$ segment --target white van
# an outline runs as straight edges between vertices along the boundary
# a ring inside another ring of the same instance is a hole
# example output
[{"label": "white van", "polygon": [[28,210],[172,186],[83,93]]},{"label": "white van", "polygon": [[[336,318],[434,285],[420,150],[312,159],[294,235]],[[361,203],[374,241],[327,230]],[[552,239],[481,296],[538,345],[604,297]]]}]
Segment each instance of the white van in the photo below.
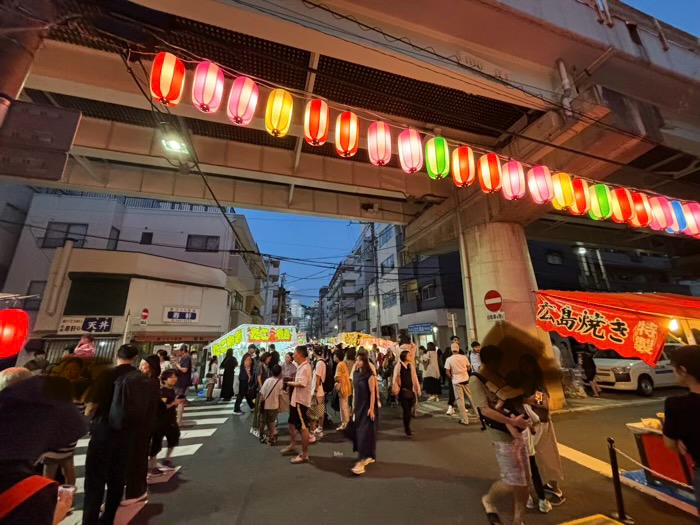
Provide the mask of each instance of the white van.
[{"label": "white van", "polygon": [[679,386],[668,357],[668,352],[680,345],[666,345],[656,367],[651,366],[637,358],[623,358],[616,352],[612,350],[600,350],[594,356],[594,362],[596,366],[596,381],[601,388],[606,389],[628,391],[635,391],[642,396],[651,396],[655,388]]}]

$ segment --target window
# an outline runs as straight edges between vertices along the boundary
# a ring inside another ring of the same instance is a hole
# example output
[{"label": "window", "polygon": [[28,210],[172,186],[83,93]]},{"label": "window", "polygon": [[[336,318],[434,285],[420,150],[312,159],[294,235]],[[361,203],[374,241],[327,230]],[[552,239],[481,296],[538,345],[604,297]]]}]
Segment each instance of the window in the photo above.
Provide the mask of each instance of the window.
[{"label": "window", "polygon": [[555,265],[562,265],[563,263],[563,257],[561,252],[555,251],[551,251],[546,253],[546,260],[548,264]]},{"label": "window", "polygon": [[120,234],[120,230],[116,228],[112,227],[110,233],[107,245],[107,250],[116,251],[118,245]]},{"label": "window", "polygon": [[36,281],[32,280],[34,281],[30,281],[27,291],[27,295],[30,296],[36,295],[39,297],[31,297],[24,300],[24,310],[34,311],[39,310],[42,298],[47,282],[45,281]]},{"label": "window", "polygon": [[234,291],[233,309],[238,310],[243,310],[244,299],[243,295],[236,291]]},{"label": "window", "polygon": [[42,243],[42,248],[54,248],[63,247],[67,240],[73,240],[75,248],[83,248],[88,229],[88,224],[80,224],[57,222],[49,222]]},{"label": "window", "polygon": [[382,301],[382,308],[385,309],[389,308],[397,304],[397,296],[396,291],[391,291],[383,294]]},{"label": "window", "polygon": [[63,315],[88,316],[92,315],[115,316],[121,316],[125,314],[126,304],[130,283],[129,278],[117,277],[112,278],[106,277],[91,277],[84,275],[71,276],[71,284]]},{"label": "window", "polygon": [[147,245],[151,245],[153,240],[153,232],[142,232],[141,237],[140,244]]},{"label": "window", "polygon": [[360,321],[364,321],[368,320],[368,318],[369,312],[367,308],[359,313],[359,319]]},{"label": "window", "polygon": [[429,284],[421,287],[421,299],[424,301],[436,299],[436,292],[434,284]]},{"label": "window", "polygon": [[387,258],[381,263],[381,275],[383,275],[391,271],[395,266],[394,255],[392,255]]},{"label": "window", "polygon": [[217,252],[219,249],[220,236],[192,235],[188,235],[186,249],[186,251],[201,252]]},{"label": "window", "polygon": [[392,239],[393,235],[393,228],[390,224],[389,226],[385,227],[379,235],[378,246],[381,247],[388,243]]}]

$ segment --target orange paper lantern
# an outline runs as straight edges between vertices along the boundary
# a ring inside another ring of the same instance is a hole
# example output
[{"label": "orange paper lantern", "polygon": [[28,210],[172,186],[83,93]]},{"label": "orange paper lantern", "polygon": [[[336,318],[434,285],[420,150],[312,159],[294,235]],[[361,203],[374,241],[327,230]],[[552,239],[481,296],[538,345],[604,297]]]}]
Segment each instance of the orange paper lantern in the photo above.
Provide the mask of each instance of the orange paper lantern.
[{"label": "orange paper lantern", "polygon": [[150,85],[151,95],[160,103],[169,106],[176,106],[181,99],[183,92],[185,73],[185,67],[182,61],[170,53],[164,52],[160,52],[155,57],[151,68]]},{"label": "orange paper lantern", "polygon": [[647,195],[640,192],[634,192],[631,194],[632,204],[634,208],[634,212],[628,223],[631,226],[636,228],[647,227],[651,223],[653,215],[652,212]]},{"label": "orange paper lantern", "polygon": [[683,232],[687,235],[694,236],[700,235],[700,204],[696,202],[687,202],[683,204],[683,209],[686,221],[686,228]]},{"label": "orange paper lantern", "polygon": [[353,156],[357,152],[359,144],[359,121],[357,115],[351,112],[347,111],[341,113],[336,120],[335,139],[336,150],[339,155],[346,158]]},{"label": "orange paper lantern", "polygon": [[304,136],[307,143],[314,146],[319,146],[324,144],[328,138],[330,122],[330,111],[328,105],[324,100],[318,99],[313,99],[308,102],[305,109],[304,120]]},{"label": "orange paper lantern", "polygon": [[570,214],[581,216],[589,212],[591,207],[589,184],[585,179],[575,178],[572,180],[573,200],[569,208]]},{"label": "orange paper lantern", "polygon": [[464,187],[474,183],[476,176],[476,170],[473,150],[468,146],[461,146],[452,151],[452,175],[454,184],[459,187]]},{"label": "orange paper lantern", "polygon": [[611,209],[612,213],[611,217],[614,222],[619,223],[625,223],[630,221],[634,213],[634,208],[630,191],[625,188],[616,188],[611,191]]},{"label": "orange paper lantern", "polygon": [[502,177],[500,161],[497,155],[493,153],[488,153],[480,157],[478,164],[478,168],[479,180],[482,190],[487,193],[495,192],[500,190],[502,185],[501,180]]}]

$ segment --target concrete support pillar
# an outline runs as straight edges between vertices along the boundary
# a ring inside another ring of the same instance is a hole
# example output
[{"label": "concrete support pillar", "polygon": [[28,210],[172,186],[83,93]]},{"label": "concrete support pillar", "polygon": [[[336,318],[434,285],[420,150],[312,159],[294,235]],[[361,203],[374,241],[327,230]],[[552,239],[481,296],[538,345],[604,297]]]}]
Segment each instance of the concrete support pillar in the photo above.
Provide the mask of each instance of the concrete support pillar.
[{"label": "concrete support pillar", "polygon": [[48,30],[47,26],[55,19],[56,12],[53,0],[15,0],[7,3],[0,13],[0,71],[0,98],[16,99],[19,95],[30,70],[36,54]]},{"label": "concrete support pillar", "polygon": [[[505,369],[516,369],[521,354],[530,353],[536,356],[548,380],[548,384],[554,407],[563,406],[563,394],[557,368],[554,361],[549,335],[535,325],[536,299],[532,291],[538,289],[527,245],[523,226],[516,223],[490,222],[479,225],[467,227],[463,232],[469,264],[471,288],[477,336],[482,345],[495,344],[502,348],[506,356]],[[497,290],[503,298],[502,310],[507,320],[494,322],[486,320],[489,312],[484,303],[484,297],[489,290]]]}]

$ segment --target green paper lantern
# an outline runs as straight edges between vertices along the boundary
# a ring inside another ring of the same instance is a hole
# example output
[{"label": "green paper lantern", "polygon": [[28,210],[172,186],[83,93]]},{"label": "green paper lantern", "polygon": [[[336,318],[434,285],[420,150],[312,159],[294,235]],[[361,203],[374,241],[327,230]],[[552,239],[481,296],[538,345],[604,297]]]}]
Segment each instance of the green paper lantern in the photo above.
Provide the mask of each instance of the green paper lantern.
[{"label": "green paper lantern", "polygon": [[426,168],[431,179],[441,179],[447,177],[450,171],[450,156],[447,141],[442,137],[434,137],[426,142],[425,149]]},{"label": "green paper lantern", "polygon": [[590,187],[591,206],[589,212],[590,217],[595,220],[604,220],[610,218],[612,214],[611,192],[608,186],[604,184],[596,184]]}]

